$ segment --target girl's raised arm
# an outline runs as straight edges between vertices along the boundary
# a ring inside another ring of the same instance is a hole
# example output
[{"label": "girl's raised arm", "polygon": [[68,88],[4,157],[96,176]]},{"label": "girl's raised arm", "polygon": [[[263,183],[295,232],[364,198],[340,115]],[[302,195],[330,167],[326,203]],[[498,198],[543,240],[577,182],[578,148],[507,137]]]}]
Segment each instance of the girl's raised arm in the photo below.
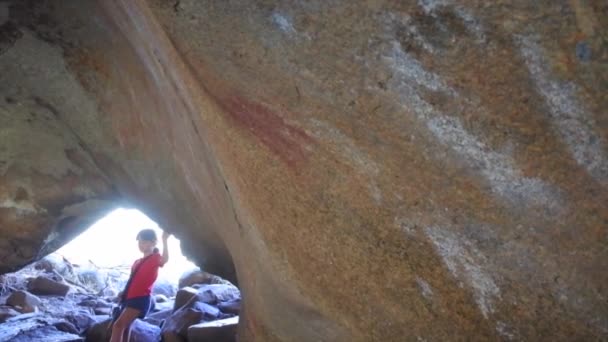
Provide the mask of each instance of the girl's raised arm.
[{"label": "girl's raised arm", "polygon": [[167,241],[169,237],[171,234],[165,231],[164,231],[162,236],[163,250],[161,261],[161,266],[163,266],[168,262],[169,258],[168,244]]}]

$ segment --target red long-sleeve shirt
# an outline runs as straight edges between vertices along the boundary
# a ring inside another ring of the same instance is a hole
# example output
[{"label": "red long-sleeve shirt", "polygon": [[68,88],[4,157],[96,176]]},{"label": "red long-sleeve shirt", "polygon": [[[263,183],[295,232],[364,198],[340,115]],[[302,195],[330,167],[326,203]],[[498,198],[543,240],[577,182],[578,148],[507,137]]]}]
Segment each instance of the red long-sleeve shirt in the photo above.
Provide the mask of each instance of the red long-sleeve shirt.
[{"label": "red long-sleeve shirt", "polygon": [[136,260],[132,266],[132,272],[143,260],[143,264],[138,269],[129,287],[127,294],[126,299],[150,295],[152,290],[153,285],[157,278],[159,267],[162,267],[162,258],[159,253],[155,253],[146,259],[143,258]]}]

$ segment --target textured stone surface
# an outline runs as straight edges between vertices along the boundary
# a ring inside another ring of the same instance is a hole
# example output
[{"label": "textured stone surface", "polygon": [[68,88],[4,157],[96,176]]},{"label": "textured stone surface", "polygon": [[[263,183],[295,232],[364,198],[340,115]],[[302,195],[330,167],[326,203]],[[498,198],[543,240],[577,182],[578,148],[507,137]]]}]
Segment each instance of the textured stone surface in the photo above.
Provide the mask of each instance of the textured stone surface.
[{"label": "textured stone surface", "polygon": [[36,296],[25,291],[14,291],[6,300],[6,304],[14,307],[18,307],[22,313],[29,313],[37,311],[37,308],[41,303],[40,299]]},{"label": "textured stone surface", "polygon": [[[185,241],[184,246],[204,270],[238,282],[244,296],[238,336],[243,340],[494,340],[594,340],[608,334],[608,249],[608,96],[608,16],[605,1],[470,1],[430,0],[408,1],[310,1],[128,0],[89,2],[8,1],[8,17],[0,30],[0,228],[0,272],[34,260],[73,236],[80,225],[61,226],[61,217],[88,218],[121,201],[138,207]],[[72,203],[92,209],[66,215]]]},{"label": "textured stone surface", "polygon": [[[73,76],[65,73],[64,62],[59,58],[52,59],[51,55],[58,53],[55,49],[35,38],[32,32],[24,30],[15,19],[0,25],[0,237],[0,274],[13,271],[53,251],[68,241],[104,214],[117,203],[107,202],[118,199],[115,192],[91,159],[80,139],[61,119],[62,115],[78,115],[87,109],[74,101],[79,96],[71,87],[76,86]],[[8,7],[6,1],[0,7]],[[16,33],[6,33],[10,29]]]},{"label": "textured stone surface", "polygon": [[226,319],[210,322],[199,323],[188,328],[188,341],[205,341],[228,342],[236,341],[235,339],[238,321],[238,317],[234,317]]},{"label": "textured stone surface", "polygon": [[6,320],[19,315],[22,314],[9,306],[5,306],[3,305],[1,306],[0,307],[0,323],[4,323]]},{"label": "textured stone surface", "polygon": [[50,279],[44,276],[39,276],[29,281],[27,286],[29,291],[35,294],[40,295],[49,295],[66,296],[70,289],[70,286],[66,284]]},{"label": "textured stone surface", "polygon": [[[148,341],[153,342],[160,341],[160,334],[161,330],[158,326],[136,319],[131,326],[131,341]],[[110,337],[110,331],[109,326],[111,323],[111,319],[107,319],[92,326],[86,333],[86,341],[93,342],[102,342],[109,341]]]},{"label": "textured stone surface", "polygon": [[196,269],[189,271],[185,272],[180,278],[178,284],[178,288],[182,289],[181,288],[195,285],[196,284],[230,284],[227,281],[215,275]]}]

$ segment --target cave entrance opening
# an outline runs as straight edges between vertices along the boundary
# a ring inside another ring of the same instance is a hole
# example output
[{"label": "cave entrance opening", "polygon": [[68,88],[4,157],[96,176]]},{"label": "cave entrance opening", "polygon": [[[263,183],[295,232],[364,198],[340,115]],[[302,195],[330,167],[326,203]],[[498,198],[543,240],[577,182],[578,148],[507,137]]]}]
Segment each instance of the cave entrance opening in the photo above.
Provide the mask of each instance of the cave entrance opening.
[{"label": "cave entrance opening", "polygon": [[[78,236],[54,253],[58,258],[63,258],[80,269],[80,274],[90,274],[90,278],[82,275],[80,280],[88,286],[93,286],[92,290],[99,290],[108,295],[114,292],[124,284],[129,275],[131,266],[135,260],[142,257],[136,238],[139,231],[150,228],[155,231],[159,241],[157,246],[162,254],[162,231],[156,223],[143,213],[136,209],[118,208],[99,220]],[[182,253],[179,240],[172,235],[168,240],[170,259],[168,263],[160,269],[156,285],[159,292],[172,293],[177,288],[179,279],[184,273],[197,269],[196,265],[189,261]],[[172,287],[172,291],[168,289],[160,290],[159,286]],[[103,280],[103,284],[99,284],[100,276]],[[99,289],[100,285],[107,288]]]},{"label": "cave entrance opening", "polygon": [[[108,341],[112,310],[119,301],[119,293],[124,287],[129,276],[132,263],[142,257],[136,238],[141,229],[153,229],[159,239],[162,235],[162,231],[155,222],[138,210],[121,208],[110,213],[92,225],[71,241],[56,251],[16,272],[0,275],[0,341],[82,340],[85,336],[87,341]],[[239,289],[229,281],[201,270],[183,256],[179,241],[173,236],[168,239],[170,254],[169,262],[159,270],[159,275],[152,291],[152,304],[145,319],[133,324],[131,330],[137,341],[156,341],[165,336],[193,341],[204,340],[235,341],[241,303],[241,294]],[[158,247],[162,250],[162,242]]]}]

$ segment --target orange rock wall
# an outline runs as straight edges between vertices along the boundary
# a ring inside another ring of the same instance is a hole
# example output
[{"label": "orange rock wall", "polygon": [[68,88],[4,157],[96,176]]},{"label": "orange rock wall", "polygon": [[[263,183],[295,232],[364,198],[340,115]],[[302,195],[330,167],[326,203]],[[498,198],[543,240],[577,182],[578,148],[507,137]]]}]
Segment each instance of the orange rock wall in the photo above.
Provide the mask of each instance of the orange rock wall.
[{"label": "orange rock wall", "polygon": [[[606,6],[599,1],[484,2],[440,1],[200,1],[122,0],[118,1],[45,3],[32,10],[13,6],[9,16],[25,34],[0,56],[0,66],[10,65],[6,56],[38,49],[48,57],[22,63],[65,73],[55,84],[47,73],[22,73],[23,93],[35,92],[56,108],[60,119],[80,141],[88,157],[126,203],[137,206],[181,238],[198,263],[213,272],[239,281],[246,307],[239,331],[241,341],[497,340],[563,340],[600,338],[608,333],[608,307],[606,302],[608,217],[608,166],[607,63]],[[34,226],[42,238],[49,225]],[[0,102],[6,113],[16,112]]]}]

